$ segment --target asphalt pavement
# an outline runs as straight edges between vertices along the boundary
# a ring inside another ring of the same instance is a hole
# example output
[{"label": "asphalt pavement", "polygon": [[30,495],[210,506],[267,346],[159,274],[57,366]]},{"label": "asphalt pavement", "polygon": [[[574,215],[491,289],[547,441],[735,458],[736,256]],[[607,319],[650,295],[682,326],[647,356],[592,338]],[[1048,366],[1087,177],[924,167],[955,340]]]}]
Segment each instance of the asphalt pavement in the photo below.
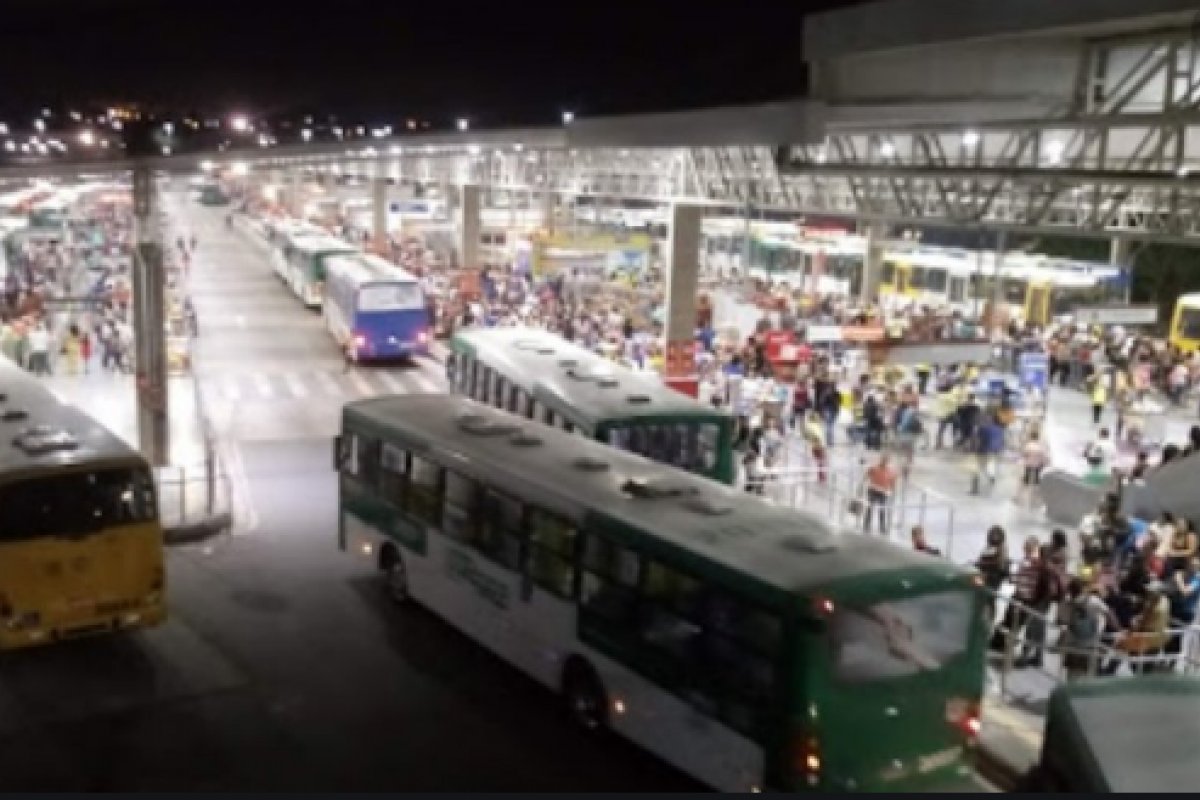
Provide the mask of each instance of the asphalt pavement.
[{"label": "asphalt pavement", "polygon": [[689,779],[621,740],[579,732],[564,718],[557,698],[420,608],[395,609],[386,599],[374,570],[336,549],[336,488],[329,457],[340,408],[349,399],[388,393],[436,391],[442,387],[441,367],[433,362],[346,371],[317,314],[302,307],[274,277],[261,245],[224,224],[225,210],[204,208],[172,192],[166,211],[201,242],[191,281],[201,332],[195,372],[238,494],[236,534],[206,544],[173,549],[168,556],[169,622],[155,630],[0,655],[0,790],[579,791],[666,791],[697,789]]}]

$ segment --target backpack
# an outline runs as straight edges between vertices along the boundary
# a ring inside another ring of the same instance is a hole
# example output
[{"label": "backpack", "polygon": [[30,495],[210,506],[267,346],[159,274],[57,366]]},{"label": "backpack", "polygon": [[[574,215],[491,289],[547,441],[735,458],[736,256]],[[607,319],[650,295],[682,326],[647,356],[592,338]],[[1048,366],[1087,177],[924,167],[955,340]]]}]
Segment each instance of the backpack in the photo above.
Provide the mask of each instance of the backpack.
[{"label": "backpack", "polygon": [[902,433],[913,435],[920,435],[923,429],[921,421],[918,414],[910,411],[903,420],[903,424],[901,430]]},{"label": "backpack", "polygon": [[1088,645],[1097,641],[1100,633],[1100,623],[1096,616],[1087,608],[1087,599],[1081,597],[1070,602],[1067,626],[1067,632],[1072,642],[1077,645]]}]

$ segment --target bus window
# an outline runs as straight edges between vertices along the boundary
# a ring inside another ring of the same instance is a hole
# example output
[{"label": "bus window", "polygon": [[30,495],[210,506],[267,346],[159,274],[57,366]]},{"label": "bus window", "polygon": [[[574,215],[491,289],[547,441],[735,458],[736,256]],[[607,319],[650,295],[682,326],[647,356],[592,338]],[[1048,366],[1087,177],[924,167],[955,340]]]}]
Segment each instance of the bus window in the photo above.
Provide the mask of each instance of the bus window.
[{"label": "bus window", "polygon": [[717,468],[719,461],[719,455],[721,451],[721,427],[715,423],[702,423],[694,426],[694,430],[697,435],[697,445],[698,449],[695,469],[706,473],[710,473]]},{"label": "bus window", "polygon": [[465,354],[458,354],[454,356],[455,363],[454,366],[454,379],[452,385],[458,388],[460,392],[469,396],[470,392],[470,386],[473,380],[473,362],[469,355]]},{"label": "bus window", "polygon": [[446,469],[444,501],[442,517],[442,529],[449,537],[468,544],[474,544],[476,540],[478,489],[474,481]]},{"label": "bus window", "polygon": [[538,400],[534,399],[531,404],[531,419],[541,422],[547,421],[548,411],[542,403]]},{"label": "bus window", "polygon": [[156,517],[153,480],[145,470],[129,468],[107,469],[42,477],[17,481],[0,487],[0,541],[13,542],[44,536],[80,535],[98,532],[108,527],[153,521]]},{"label": "bus window", "polygon": [[358,457],[359,477],[363,484],[375,488],[379,486],[380,476],[381,442],[377,439],[358,437]]},{"label": "bus window", "polygon": [[516,397],[516,404],[515,413],[527,418],[533,419],[533,400],[523,388],[518,387],[514,390]]},{"label": "bus window", "polygon": [[471,398],[481,402],[485,400],[487,389],[490,379],[491,370],[480,362],[476,361],[474,364],[474,373],[472,385],[469,394]]},{"label": "bus window", "polygon": [[505,408],[505,396],[508,385],[508,381],[498,372],[493,372],[491,385],[491,389],[488,400],[489,404],[501,409]]},{"label": "bus window", "polygon": [[506,410],[511,413],[521,413],[518,411],[519,405],[519,395],[522,393],[519,387],[513,385],[509,385],[505,405]]},{"label": "bus window", "polygon": [[410,470],[410,479],[405,508],[410,514],[431,525],[438,526],[441,507],[441,469],[438,465],[412,454]]},{"label": "bus window", "polygon": [[847,683],[858,683],[895,678],[939,669],[967,650],[972,614],[972,596],[962,591],[949,591],[879,603],[864,609],[840,604],[831,621],[829,630],[836,678]]},{"label": "bus window", "polygon": [[521,564],[524,508],[520,502],[498,491],[487,489],[484,494],[479,531],[478,548],[488,557],[513,570],[520,570]]},{"label": "bus window", "polygon": [[581,589],[583,607],[607,622],[631,626],[636,605],[636,587],[638,583],[640,570],[640,558],[636,553],[595,534],[589,534],[585,539],[583,558],[584,570]]},{"label": "bus window", "polygon": [[893,285],[895,280],[895,265],[891,262],[885,261],[882,266],[880,282],[886,285]]},{"label": "bus window", "polygon": [[927,270],[923,267],[912,267],[909,278],[909,288],[916,289],[923,289],[927,288]]},{"label": "bus window", "polygon": [[381,492],[386,499],[399,506],[403,506],[408,466],[408,460],[407,453],[402,449],[388,443],[382,445],[380,488]]},{"label": "bus window", "polygon": [[927,268],[925,275],[925,289],[930,292],[941,293],[945,293],[947,289],[948,274],[946,270],[939,268]]},{"label": "bus window", "polygon": [[530,508],[530,575],[535,584],[560,597],[569,598],[574,595],[575,574],[574,561],[577,532],[575,526],[561,517],[537,508]]},{"label": "bus window", "polygon": [[339,441],[340,450],[339,455],[339,464],[341,471],[352,476],[359,476],[359,438],[357,434],[348,433],[341,437]]}]

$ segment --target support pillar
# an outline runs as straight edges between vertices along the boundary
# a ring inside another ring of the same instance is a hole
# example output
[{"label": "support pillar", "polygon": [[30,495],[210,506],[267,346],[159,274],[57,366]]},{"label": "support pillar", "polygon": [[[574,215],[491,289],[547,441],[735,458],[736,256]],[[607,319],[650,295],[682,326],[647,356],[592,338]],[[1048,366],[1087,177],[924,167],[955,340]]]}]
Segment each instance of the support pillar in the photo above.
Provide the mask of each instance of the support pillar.
[{"label": "support pillar", "polygon": [[156,210],[153,176],[149,168],[137,166],[133,175],[133,195],[137,243],[133,261],[133,300],[136,370],[136,393],[139,445],[144,456],[154,465],[163,466],[169,462],[169,442],[164,280],[163,261],[164,256]]},{"label": "support pillar", "polygon": [[462,267],[466,269],[476,269],[480,268],[481,210],[481,188],[477,185],[463,185],[460,190],[459,213],[459,223],[458,228],[460,236],[459,251]]},{"label": "support pillar", "polygon": [[387,223],[388,211],[388,185],[386,177],[377,174],[371,181],[372,199],[372,220],[371,235],[374,252],[386,257],[390,255],[391,250]]},{"label": "support pillar", "polygon": [[666,344],[665,382],[677,390],[694,397],[698,396],[698,380],[695,367],[696,302],[699,266],[699,252],[703,211],[703,207],[676,203],[671,206],[670,234],[667,252],[665,326],[664,339]]},{"label": "support pillar", "polygon": [[1112,238],[1110,246],[1110,256],[1109,261],[1110,265],[1120,268],[1123,272],[1124,296],[1124,302],[1128,305],[1131,301],[1131,291],[1133,274],[1132,242],[1126,239],[1118,238]]},{"label": "support pillar", "polygon": [[990,333],[994,333],[1003,327],[1003,321],[1006,315],[1002,312],[1005,306],[1002,275],[1007,243],[1007,232],[1002,230],[997,233],[989,318],[987,322],[987,328]]},{"label": "support pillar", "polygon": [[886,235],[886,226],[879,222],[871,222],[864,225],[863,232],[866,240],[865,251],[859,298],[860,303],[864,308],[873,303],[877,303],[879,298],[879,288],[881,281],[884,250],[883,242]]}]

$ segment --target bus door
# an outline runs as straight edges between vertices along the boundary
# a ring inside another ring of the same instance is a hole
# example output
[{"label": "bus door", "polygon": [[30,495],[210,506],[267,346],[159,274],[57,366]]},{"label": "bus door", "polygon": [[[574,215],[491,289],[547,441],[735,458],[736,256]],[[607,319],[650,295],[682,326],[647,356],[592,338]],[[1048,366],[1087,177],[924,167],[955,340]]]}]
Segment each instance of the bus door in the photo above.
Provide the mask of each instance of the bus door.
[{"label": "bus door", "polygon": [[948,284],[948,295],[949,303],[953,306],[960,307],[967,302],[967,280],[965,276],[950,276]]},{"label": "bus door", "polygon": [[1200,349],[1200,298],[1181,297],[1176,304],[1170,330],[1170,344],[1186,352],[1190,352]]},{"label": "bus door", "polygon": [[1031,281],[1028,285],[1026,292],[1026,299],[1024,313],[1026,322],[1043,326],[1050,322],[1053,286],[1045,281]]}]

